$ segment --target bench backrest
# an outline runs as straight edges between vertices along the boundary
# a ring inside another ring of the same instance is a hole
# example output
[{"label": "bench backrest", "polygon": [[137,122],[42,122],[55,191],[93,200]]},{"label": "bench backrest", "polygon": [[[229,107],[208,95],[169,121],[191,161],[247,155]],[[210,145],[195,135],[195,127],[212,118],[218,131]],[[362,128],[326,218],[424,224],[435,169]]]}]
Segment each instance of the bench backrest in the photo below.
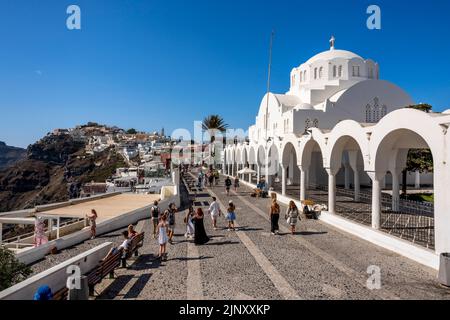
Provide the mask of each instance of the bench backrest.
[{"label": "bench backrest", "polygon": [[121,247],[116,253],[112,254],[107,258],[99,262],[95,269],[88,274],[88,281],[89,285],[94,285],[100,282],[107,275],[112,272],[115,268],[119,266],[123,250]]}]

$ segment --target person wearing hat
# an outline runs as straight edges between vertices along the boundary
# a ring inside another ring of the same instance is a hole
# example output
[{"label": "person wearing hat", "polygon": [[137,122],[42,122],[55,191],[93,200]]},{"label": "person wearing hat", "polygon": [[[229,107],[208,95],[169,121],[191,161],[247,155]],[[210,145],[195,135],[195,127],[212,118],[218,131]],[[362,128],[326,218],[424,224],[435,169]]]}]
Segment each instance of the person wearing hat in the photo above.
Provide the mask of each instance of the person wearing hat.
[{"label": "person wearing hat", "polygon": [[235,230],[234,221],[236,220],[235,207],[235,206],[231,200],[230,199],[229,204],[227,210],[227,214],[226,218],[228,222],[228,231],[233,231]]},{"label": "person wearing hat", "polygon": [[45,285],[41,285],[36,292],[33,297],[33,300],[38,301],[44,301],[51,300],[53,299],[53,295],[51,290],[49,286]]}]

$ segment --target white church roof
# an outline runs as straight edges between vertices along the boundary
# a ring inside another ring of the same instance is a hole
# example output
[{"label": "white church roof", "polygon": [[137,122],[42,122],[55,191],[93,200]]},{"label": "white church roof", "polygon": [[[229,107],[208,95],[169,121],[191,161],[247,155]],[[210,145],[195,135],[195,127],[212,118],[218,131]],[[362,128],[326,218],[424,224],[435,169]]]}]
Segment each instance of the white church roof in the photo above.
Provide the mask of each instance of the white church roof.
[{"label": "white church roof", "polygon": [[331,60],[337,58],[347,59],[349,60],[354,58],[358,58],[359,59],[364,60],[362,57],[352,52],[345,50],[338,50],[334,49],[332,50],[328,50],[320,53],[314,56],[307,61],[306,64],[311,64],[317,61],[322,60]]}]

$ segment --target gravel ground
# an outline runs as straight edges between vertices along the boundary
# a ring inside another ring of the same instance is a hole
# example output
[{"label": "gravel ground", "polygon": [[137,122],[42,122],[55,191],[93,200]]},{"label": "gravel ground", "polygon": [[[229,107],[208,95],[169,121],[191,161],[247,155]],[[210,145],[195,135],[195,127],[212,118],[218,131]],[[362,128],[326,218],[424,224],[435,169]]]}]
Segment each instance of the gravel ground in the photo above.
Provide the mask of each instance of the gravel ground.
[{"label": "gravel ground", "polygon": [[[188,242],[183,236],[185,229],[182,219],[184,212],[178,215],[174,245],[168,245],[168,261],[160,263],[155,258],[158,248],[157,241],[151,237],[151,221],[145,221],[144,226],[146,237],[138,259],[129,261],[130,267],[117,269],[115,279],[106,279],[95,288],[98,293],[95,299],[170,299],[185,300],[189,295],[188,290],[198,290],[202,299],[284,299],[274,282],[273,268],[302,299],[382,299],[389,298],[412,299],[450,299],[450,290],[442,287],[436,282],[436,272],[415,262],[337,229],[320,221],[302,219],[296,235],[283,234],[283,228],[288,227],[283,218],[285,210],[283,206],[280,222],[282,234],[278,236],[271,235],[268,217],[269,199],[256,199],[249,196],[250,189],[243,186],[238,193],[230,195],[237,208],[237,222],[243,232],[268,261],[269,267],[260,265],[249,249],[248,244],[244,244],[236,232],[225,230],[226,222],[224,218],[219,218],[219,230],[213,231],[209,217],[205,215],[205,228],[212,241],[202,246],[190,246],[188,258]],[[37,273],[106,241],[111,241],[117,244],[121,242],[120,229],[51,256],[33,265],[33,271]],[[381,290],[368,290],[365,284],[369,276],[366,271],[371,264],[381,267]],[[225,206],[229,200],[222,185],[211,189]],[[206,207],[211,201],[211,194],[204,189],[197,205]],[[183,203],[187,201],[187,190],[182,187]],[[196,276],[201,280],[193,282]]]}]

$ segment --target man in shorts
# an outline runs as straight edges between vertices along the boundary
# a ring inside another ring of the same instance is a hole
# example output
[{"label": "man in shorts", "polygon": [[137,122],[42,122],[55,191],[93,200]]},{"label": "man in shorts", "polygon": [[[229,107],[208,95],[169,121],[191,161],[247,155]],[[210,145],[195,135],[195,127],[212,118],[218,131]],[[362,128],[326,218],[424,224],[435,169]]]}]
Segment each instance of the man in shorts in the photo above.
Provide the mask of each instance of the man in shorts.
[{"label": "man in shorts", "polygon": [[155,200],[152,207],[151,208],[151,217],[153,225],[153,237],[155,240],[158,235],[158,227],[160,215],[160,209],[158,206],[158,202],[159,201]]},{"label": "man in shorts", "polygon": [[213,202],[211,203],[209,208],[209,212],[211,216],[213,223],[214,230],[217,230],[217,216],[218,218],[221,214],[220,206],[218,202],[215,200],[217,200],[216,197],[212,197]]}]

